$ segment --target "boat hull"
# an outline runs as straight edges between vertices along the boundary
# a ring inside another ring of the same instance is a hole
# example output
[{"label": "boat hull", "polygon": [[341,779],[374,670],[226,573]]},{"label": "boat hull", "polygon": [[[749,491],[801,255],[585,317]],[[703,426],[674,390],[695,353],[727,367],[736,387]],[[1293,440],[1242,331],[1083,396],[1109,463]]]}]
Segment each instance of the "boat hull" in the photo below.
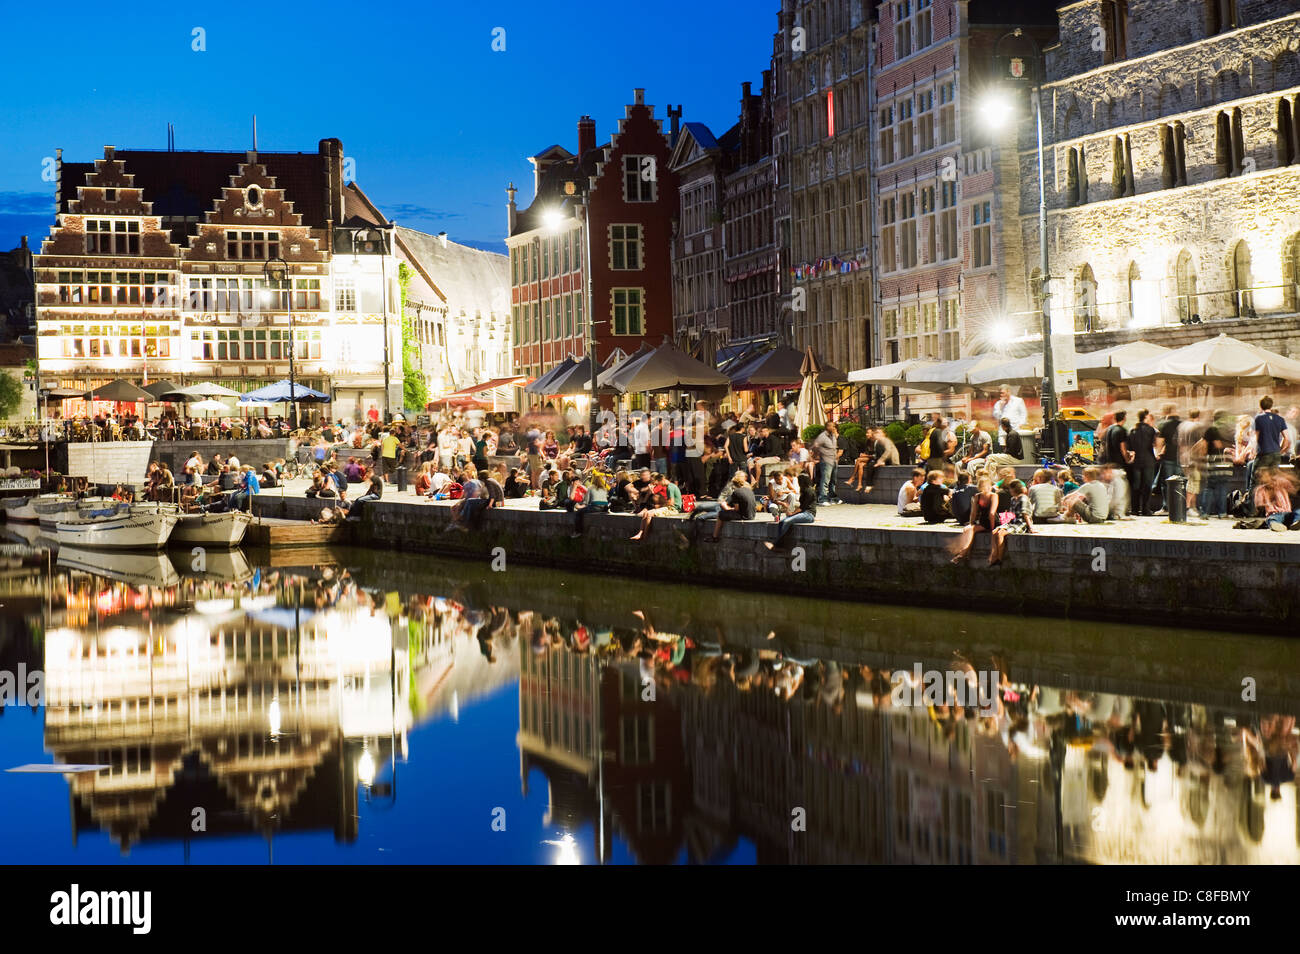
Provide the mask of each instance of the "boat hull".
[{"label": "boat hull", "polygon": [[59,548],[57,560],[59,566],[90,572],[98,576],[138,586],[169,587],[179,582],[180,577],[168,556],[161,552],[138,552],[109,555],[104,552],[69,546]]},{"label": "boat hull", "polygon": [[251,515],[241,512],[233,511],[224,513],[186,514],[180,516],[179,521],[172,533],[170,542],[179,545],[196,545],[233,548],[241,542],[251,521]]},{"label": "boat hull", "polygon": [[175,514],[126,512],[108,516],[60,521],[55,527],[59,545],[99,549],[159,550],[165,546],[178,520]]},{"label": "boat hull", "polygon": [[38,522],[39,516],[33,507],[36,497],[6,500],[2,504],[6,521],[11,522],[33,523]]}]

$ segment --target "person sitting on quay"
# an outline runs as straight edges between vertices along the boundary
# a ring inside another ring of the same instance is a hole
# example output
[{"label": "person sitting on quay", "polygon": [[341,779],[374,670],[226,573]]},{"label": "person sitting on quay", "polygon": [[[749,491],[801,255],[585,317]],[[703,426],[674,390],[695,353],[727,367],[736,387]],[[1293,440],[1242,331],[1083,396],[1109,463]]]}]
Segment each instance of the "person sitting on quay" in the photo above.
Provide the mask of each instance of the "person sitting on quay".
[{"label": "person sitting on quay", "polygon": [[1300,530],[1300,500],[1296,500],[1297,485],[1294,478],[1279,469],[1271,467],[1263,467],[1256,470],[1257,487],[1254,496],[1257,508],[1264,510],[1265,525],[1272,531]]},{"label": "person sitting on quay", "polygon": [[860,455],[856,464],[853,479],[857,485],[854,489],[863,494],[870,494],[873,488],[876,468],[888,466],[898,466],[900,462],[898,448],[881,427],[874,427],[866,430],[867,448],[863,455]]},{"label": "person sitting on quay", "polygon": [[1001,452],[988,455],[986,459],[989,464],[996,465],[1012,465],[1020,463],[1024,457],[1023,441],[1019,433],[1014,429],[1011,419],[1003,416],[1000,421],[1000,440]]},{"label": "person sitting on quay", "polygon": [[1050,471],[1046,469],[1039,469],[1033,474],[1028,492],[1032,507],[1032,520],[1039,523],[1046,522],[1062,522],[1064,493],[1056,484]]},{"label": "person sitting on quay", "polygon": [[260,483],[262,488],[277,488],[280,484],[276,470],[271,462],[265,462],[260,477]]},{"label": "person sitting on quay", "polygon": [[926,480],[918,493],[917,497],[924,522],[930,525],[942,523],[952,516],[948,501],[950,492],[943,482],[944,476],[941,470],[931,470],[926,476]]},{"label": "person sitting on quay", "polygon": [[1007,537],[1014,533],[1032,533],[1032,503],[1021,480],[1013,479],[1007,487],[1010,493],[1010,520],[1003,522],[993,530],[993,539],[988,563],[991,567],[1001,563],[1005,555]]},{"label": "person sitting on quay", "polygon": [[1074,519],[1075,523],[1099,524],[1107,521],[1110,510],[1110,500],[1107,485],[1101,481],[1101,469],[1093,465],[1083,470],[1084,484],[1064,499],[1065,513]]},{"label": "person sitting on quay", "polygon": [[960,460],[960,469],[970,472],[978,467],[982,467],[992,451],[992,440],[989,434],[980,428],[978,420],[971,420],[966,433],[964,445],[964,453]]},{"label": "person sitting on quay", "polygon": [[[715,543],[720,540],[725,523],[733,521],[749,521],[755,519],[757,512],[757,503],[747,475],[743,472],[738,472],[733,476],[726,500],[716,501],[712,510],[712,518],[715,522],[712,534],[708,539]],[[711,519],[707,513],[700,519]],[[695,517],[694,510],[688,519]]]},{"label": "person sitting on quay", "polygon": [[431,485],[432,464],[428,461],[423,461],[419,466],[414,483],[414,491],[417,496],[427,496]]},{"label": "person sitting on quay", "polygon": [[642,540],[649,529],[652,521],[657,516],[667,516],[680,513],[682,509],[682,497],[680,488],[663,473],[655,474],[650,496],[651,505],[642,511],[640,530],[629,538],[635,541]]},{"label": "person sitting on quay", "polygon": [[213,477],[218,476],[223,472],[224,462],[220,454],[214,454],[206,466],[206,474]]},{"label": "person sitting on quay", "polygon": [[813,523],[816,519],[817,507],[817,489],[806,473],[800,473],[797,478],[799,486],[799,508],[796,512],[779,517],[776,522],[775,539],[762,542],[767,551],[774,551],[782,542],[790,530],[796,525]]},{"label": "person sitting on quay", "polygon": [[588,515],[594,513],[606,513],[609,509],[610,484],[606,476],[601,472],[591,471],[582,487],[582,492],[575,501],[572,511],[574,518],[574,526],[570,536],[574,538],[582,537],[585,527],[585,521]]},{"label": "person sitting on quay", "polygon": [[239,474],[239,482],[235,491],[230,494],[229,504],[231,509],[246,510],[251,511],[251,498],[260,492],[260,482],[251,465],[242,465]]},{"label": "person sitting on quay", "polygon": [[382,500],[384,481],[377,475],[373,475],[369,481],[366,493],[357,498],[347,506],[348,519],[356,519],[360,517],[364,509],[363,505]]},{"label": "person sitting on quay", "polygon": [[926,480],[926,472],[920,468],[914,468],[910,477],[900,488],[897,500],[897,515],[909,517],[921,515],[921,509],[918,497],[921,485]]},{"label": "person sitting on quay", "polygon": [[952,491],[948,501],[950,510],[953,518],[960,527],[968,524],[974,498],[977,491],[976,485],[972,481],[972,475],[966,471],[959,471],[956,478],[956,486]]},{"label": "person sitting on quay", "polygon": [[1130,501],[1130,493],[1125,470],[1115,465],[1108,463],[1101,466],[1101,480],[1107,486],[1110,502],[1108,520],[1124,520],[1133,519],[1129,513]]},{"label": "person sitting on quay", "polygon": [[767,496],[768,502],[765,509],[777,519],[782,516],[797,512],[799,496],[798,474],[807,473],[806,469],[794,466],[768,479]]},{"label": "person sitting on quay", "polygon": [[486,486],[477,476],[477,472],[472,464],[467,464],[462,472],[462,481],[463,493],[461,498],[452,505],[450,522],[444,531],[454,530],[467,533],[472,527],[477,528],[482,513],[487,510],[491,502]]},{"label": "person sitting on quay", "polygon": [[991,535],[998,526],[999,503],[998,496],[994,491],[991,478],[985,475],[978,478],[977,491],[972,501],[969,521],[951,548],[954,555],[951,561],[954,565],[960,564],[969,558],[977,534],[986,532]]}]

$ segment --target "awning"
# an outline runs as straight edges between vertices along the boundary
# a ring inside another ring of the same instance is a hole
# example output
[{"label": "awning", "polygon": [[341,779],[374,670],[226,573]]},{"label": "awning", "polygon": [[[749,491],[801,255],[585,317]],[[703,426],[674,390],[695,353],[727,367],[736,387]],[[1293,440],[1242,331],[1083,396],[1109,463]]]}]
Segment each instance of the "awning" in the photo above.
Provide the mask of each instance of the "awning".
[{"label": "awning", "polygon": [[441,401],[452,398],[469,397],[501,387],[509,386],[524,387],[534,380],[531,376],[514,376],[493,379],[444,395],[437,400]]}]

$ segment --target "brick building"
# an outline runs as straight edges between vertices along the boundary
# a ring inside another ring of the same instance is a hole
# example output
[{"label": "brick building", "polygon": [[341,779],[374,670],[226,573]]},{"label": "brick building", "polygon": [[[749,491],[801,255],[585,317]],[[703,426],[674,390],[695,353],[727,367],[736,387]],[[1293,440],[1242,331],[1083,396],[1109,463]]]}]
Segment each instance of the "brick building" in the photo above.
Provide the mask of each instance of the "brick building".
[{"label": "brick building", "polygon": [[[1300,354],[1300,326],[1293,317],[1300,308],[1300,140],[1296,125],[1300,91],[1300,2],[1289,0],[1083,0],[1060,9],[1060,43],[1048,50],[1045,126],[1052,307],[1056,319],[1073,320],[1080,352],[1139,337],[1167,344],[1220,331],[1256,340],[1264,346]],[[1034,180],[1022,177],[1021,220],[1025,243],[1038,244]],[[1022,138],[1021,168],[1037,159]],[[1023,283],[1036,282],[1037,272],[1030,266],[1016,277]]]},{"label": "brick building", "polygon": [[[89,389],[121,376],[139,382],[169,379],[186,385],[209,380],[243,391],[289,376],[291,307],[297,379],[305,385],[349,397],[335,414],[359,410],[364,399],[382,403],[385,316],[388,329],[392,407],[401,408],[400,319],[390,224],[343,181],[343,147],[337,139],[323,139],[316,153],[221,152],[124,150],[106,146],[103,158],[86,163],[57,162],[57,221],[35,259],[39,361],[43,385]],[[288,277],[267,279],[266,262],[278,258],[287,263]]]},{"label": "brick building", "polygon": [[[668,135],[639,88],[607,145],[597,147],[595,120],[584,116],[578,121],[577,154],[555,144],[530,158],[535,174],[533,200],[526,209],[517,209],[513,183],[507,191],[514,373],[538,375],[572,353],[588,352],[588,306],[594,319],[597,354],[602,363],[616,348],[631,354],[645,341],[657,344],[673,333],[671,249],[673,221],[678,211],[678,178],[669,165],[681,110],[668,110],[673,123]],[[591,233],[590,252],[592,260],[589,264],[584,224],[589,216]],[[584,287],[590,263],[591,305],[585,301]]]},{"label": "brick building", "polygon": [[[998,40],[1019,27],[1045,45],[1054,38],[1055,0],[1018,3],[992,0],[886,0],[877,8],[877,59],[874,70],[876,261],[879,276],[880,348],[874,356],[877,365],[913,358],[949,360],[1002,347],[1015,329],[1032,326],[1030,298],[1021,280],[1025,253],[1017,216],[1022,185],[1032,188],[1037,171],[1027,168],[1028,184],[1021,178],[1014,131],[999,135],[984,124],[978,101],[987,93]],[[1018,280],[1005,281],[1009,269]]]},{"label": "brick building", "polygon": [[708,339],[720,344],[732,336],[723,266],[724,244],[723,208],[725,200],[725,177],[733,166],[739,123],[717,138],[705,123],[687,122],[683,126],[674,148],[670,166],[679,178],[679,209],[673,247],[673,305],[675,336],[680,346],[691,348]]}]

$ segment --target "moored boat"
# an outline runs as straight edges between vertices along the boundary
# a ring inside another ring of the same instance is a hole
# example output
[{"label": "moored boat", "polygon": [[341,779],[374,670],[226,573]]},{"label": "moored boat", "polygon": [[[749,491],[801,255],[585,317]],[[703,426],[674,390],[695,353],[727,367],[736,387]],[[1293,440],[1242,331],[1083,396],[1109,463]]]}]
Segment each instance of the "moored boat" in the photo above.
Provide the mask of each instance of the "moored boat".
[{"label": "moored boat", "polygon": [[171,537],[171,543],[187,545],[199,545],[215,547],[236,547],[241,542],[251,521],[251,515],[238,511],[230,512],[181,514]]},{"label": "moored boat", "polygon": [[165,546],[179,518],[175,513],[156,511],[135,511],[126,506],[114,506],[101,510],[81,510],[74,516],[66,516],[56,523],[56,535],[60,546],[75,546],[106,549],[133,549],[158,550]]},{"label": "moored boat", "polygon": [[33,505],[37,497],[15,497],[0,499],[0,504],[7,522],[35,523],[39,519]]}]

